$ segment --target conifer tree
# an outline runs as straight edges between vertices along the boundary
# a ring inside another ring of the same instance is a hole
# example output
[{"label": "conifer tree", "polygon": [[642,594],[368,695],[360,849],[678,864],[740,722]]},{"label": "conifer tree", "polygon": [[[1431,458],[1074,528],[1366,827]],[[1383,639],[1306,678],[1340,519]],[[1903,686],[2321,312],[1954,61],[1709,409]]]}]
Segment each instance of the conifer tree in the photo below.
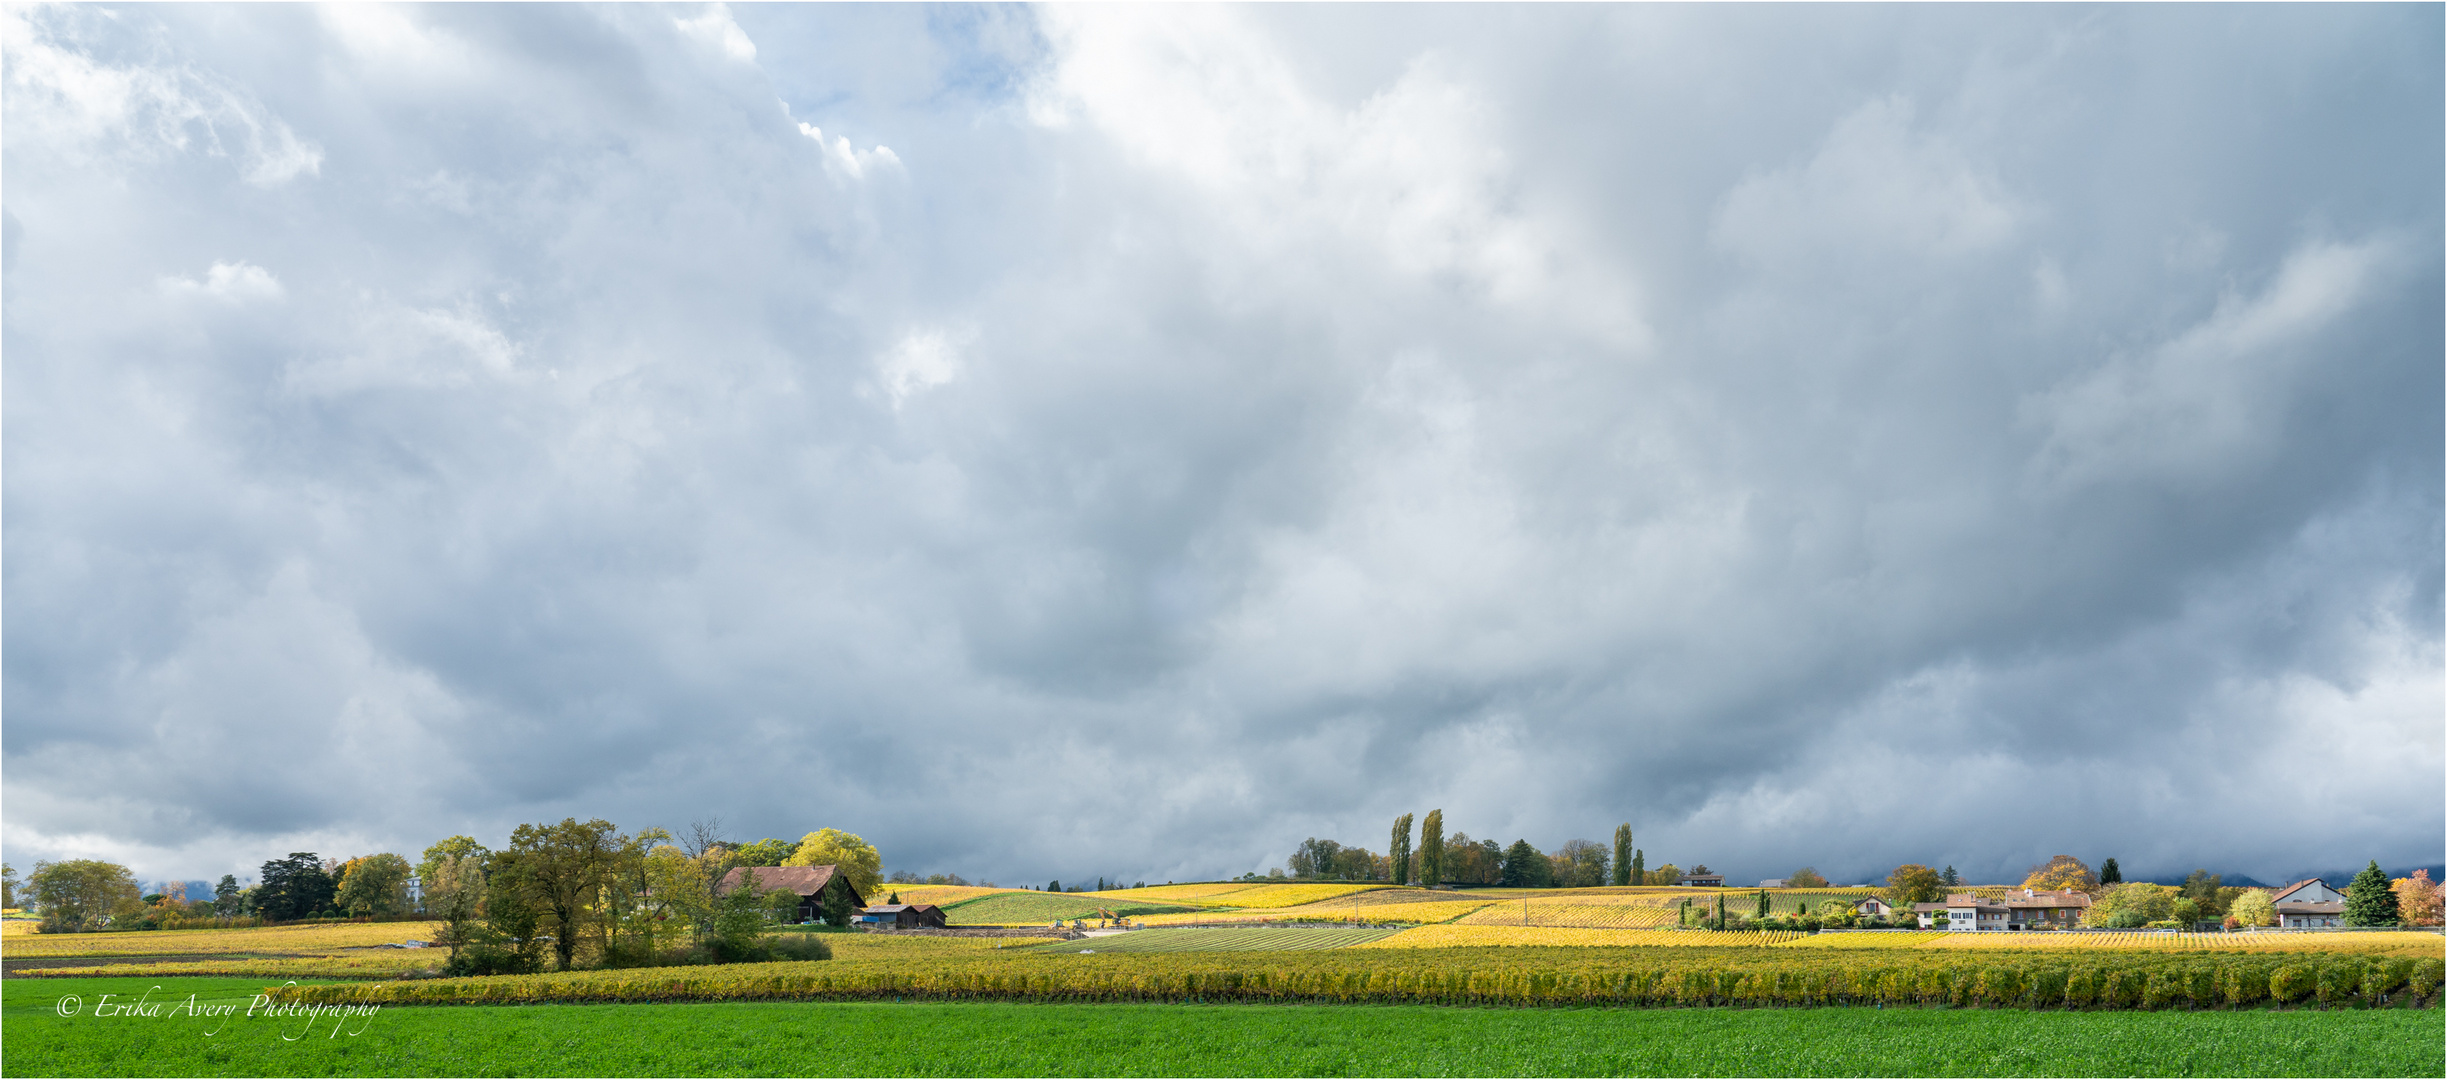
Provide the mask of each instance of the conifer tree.
[{"label": "conifer tree", "polygon": [[2399,924],[2401,915],[2397,895],[2392,889],[2392,884],[2374,859],[2348,886],[2343,921],[2346,926],[2390,926]]},{"label": "conifer tree", "polygon": [[1421,885],[1432,889],[1441,884],[1445,874],[1445,849],[1441,809],[1429,811],[1422,822],[1419,841]]},{"label": "conifer tree", "polygon": [[1756,916],[1764,919],[1770,915],[1770,897],[1766,889],[1761,889],[1757,895]]},{"label": "conifer tree", "polygon": [[2101,886],[2106,886],[2121,883],[2123,879],[2116,859],[2111,857],[2104,860],[2100,868],[2098,880]]},{"label": "conifer tree", "polygon": [[1413,815],[1406,813],[1399,816],[1394,822],[1389,850],[1389,857],[1392,882],[1398,886],[1409,884]]},{"label": "conifer tree", "polygon": [[1611,876],[1612,884],[1616,886],[1626,886],[1634,883],[1631,878],[1633,859],[1633,831],[1628,823],[1620,824],[1615,832]]},{"label": "conifer tree", "polygon": [[1959,886],[1962,882],[1955,868],[1950,865],[1944,871],[1941,878],[1942,883],[1949,888]]}]

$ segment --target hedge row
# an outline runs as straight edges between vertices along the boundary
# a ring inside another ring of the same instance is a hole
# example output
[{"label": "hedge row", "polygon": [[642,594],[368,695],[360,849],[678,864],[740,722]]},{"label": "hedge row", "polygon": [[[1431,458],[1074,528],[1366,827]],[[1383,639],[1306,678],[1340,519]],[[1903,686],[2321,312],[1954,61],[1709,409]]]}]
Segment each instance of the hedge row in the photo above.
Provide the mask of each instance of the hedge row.
[{"label": "hedge row", "polygon": [[1939,956],[1758,958],[1752,950],[1674,949],[1675,956],[1611,956],[1585,949],[1497,950],[1335,950],[1301,954],[1223,953],[1122,954],[932,958],[914,963],[877,960],[748,965],[686,971],[655,969],[402,982],[378,986],[298,986],[275,991],[282,999],[321,1003],[494,1004],[799,999],[983,999],[1049,1001],[1209,1001],[1552,1005],[1724,1006],[1919,1005],[2094,1009],[2247,1008],[2268,1004],[2329,1006],[2435,1005],[2443,967],[2441,959],[2343,955],[2207,956],[2127,954],[2056,957]]}]

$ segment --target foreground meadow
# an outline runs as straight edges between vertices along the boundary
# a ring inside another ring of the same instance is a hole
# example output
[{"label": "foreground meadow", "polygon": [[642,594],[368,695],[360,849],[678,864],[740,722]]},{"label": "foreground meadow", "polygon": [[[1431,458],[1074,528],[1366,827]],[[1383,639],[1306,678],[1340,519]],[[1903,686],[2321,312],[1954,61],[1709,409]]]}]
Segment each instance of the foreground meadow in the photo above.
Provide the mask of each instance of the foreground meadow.
[{"label": "foreground meadow", "polygon": [[[258,984],[231,980],[42,979],[2,983],[10,1076],[396,1076],[485,1075],[598,1076],[815,1074],[897,1076],[1129,1075],[1792,1076],[2437,1076],[2446,1070],[2436,1013],[2406,1010],[2083,1013],[1972,1009],[1567,1009],[1374,1006],[786,1002],[389,1009],[340,1024],[242,1016]],[[214,1030],[215,1018],[100,1019],[91,1014],[102,994],[144,995],[160,1001],[236,1004],[238,1011]],[[73,995],[83,1003],[76,1017],[60,1016],[60,1000]]]}]

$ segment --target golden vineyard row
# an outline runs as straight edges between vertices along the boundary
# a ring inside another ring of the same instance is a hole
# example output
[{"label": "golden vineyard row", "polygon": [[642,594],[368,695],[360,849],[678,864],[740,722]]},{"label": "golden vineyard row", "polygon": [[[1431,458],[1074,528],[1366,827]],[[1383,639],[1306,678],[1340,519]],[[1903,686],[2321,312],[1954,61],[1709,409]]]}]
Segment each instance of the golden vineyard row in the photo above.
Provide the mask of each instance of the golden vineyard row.
[{"label": "golden vineyard row", "polygon": [[1641,954],[1564,950],[1343,950],[1268,954],[1194,953],[1000,956],[976,961],[942,958],[919,964],[832,961],[688,969],[647,969],[364,985],[292,986],[275,991],[282,999],[322,1003],[495,1004],[796,999],[987,999],[1053,1001],[1213,1001],[1696,1006],[1927,1005],[2102,1009],[2251,1007],[2274,1001],[2285,1005],[2435,1005],[2444,967],[2438,958],[2301,955],[2194,957],[2136,952],[2104,952],[2061,957],[1910,952],[1805,954],[1723,949],[1662,950]]}]

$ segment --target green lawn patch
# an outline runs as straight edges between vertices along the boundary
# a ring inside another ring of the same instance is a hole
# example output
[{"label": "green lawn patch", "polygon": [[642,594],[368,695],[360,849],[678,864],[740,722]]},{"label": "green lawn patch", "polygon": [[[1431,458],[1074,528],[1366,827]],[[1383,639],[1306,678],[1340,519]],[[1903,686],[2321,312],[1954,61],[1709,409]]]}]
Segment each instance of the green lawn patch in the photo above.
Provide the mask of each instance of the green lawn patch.
[{"label": "green lawn patch", "polygon": [[[1958,1009],[1644,1009],[1381,1006],[916,1004],[783,1002],[656,1005],[394,1008],[343,1023],[233,1018],[208,1037],[209,1018],[96,1018],[90,1012],[103,994],[153,994],[152,1001],[245,1001],[255,984],[217,979],[14,979],[4,983],[8,1076],[831,1075],[1033,1076],[1038,1075],[1875,1076],[2437,1076],[2447,1071],[2437,1011],[2403,1009],[2269,1012],[2040,1012]],[[64,994],[82,998],[81,1015],[63,1018],[55,1005]]]}]

